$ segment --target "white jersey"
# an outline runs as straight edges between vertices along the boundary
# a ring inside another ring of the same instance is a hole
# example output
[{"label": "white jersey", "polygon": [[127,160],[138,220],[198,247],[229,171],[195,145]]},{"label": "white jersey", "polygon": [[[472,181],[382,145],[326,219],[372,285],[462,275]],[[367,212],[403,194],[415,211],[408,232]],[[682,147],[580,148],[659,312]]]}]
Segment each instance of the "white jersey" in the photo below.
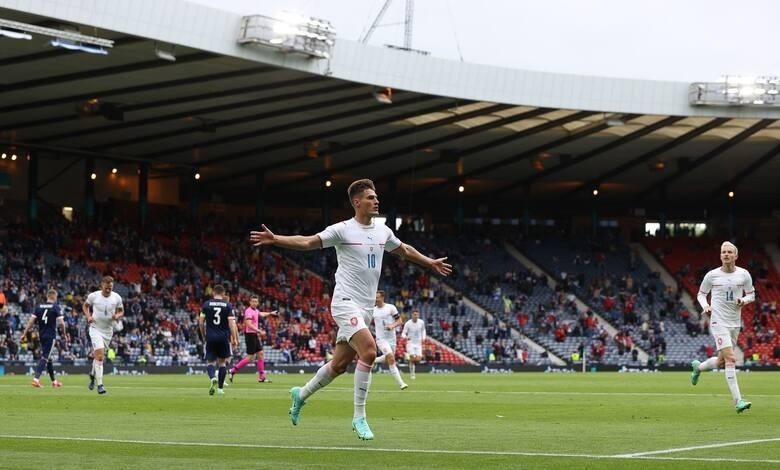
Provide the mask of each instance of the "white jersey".
[{"label": "white jersey", "polygon": [[393,325],[400,316],[396,307],[391,304],[386,303],[381,307],[374,307],[373,318],[377,340],[385,340],[392,344],[396,344],[396,332],[395,328],[388,330],[385,326]]},{"label": "white jersey", "polygon": [[403,328],[402,335],[408,338],[409,341],[416,344],[421,344],[426,337],[425,323],[422,319],[418,319],[416,322],[411,319],[405,323]]},{"label": "white jersey", "polygon": [[103,295],[102,291],[98,290],[89,294],[85,302],[92,306],[92,316],[94,320],[93,326],[103,335],[113,335],[113,321],[112,316],[119,310],[123,310],[122,296],[112,291],[108,298]]},{"label": "white jersey", "polygon": [[336,283],[332,298],[334,302],[347,301],[355,302],[358,306],[371,309],[374,305],[378,283],[381,272],[383,255],[384,251],[391,252],[400,247],[402,243],[386,225],[373,223],[369,225],[361,225],[353,218],[348,220],[331,225],[318,234],[324,248],[335,247],[338,263],[338,267],[335,275]]},{"label": "white jersey", "polygon": [[719,268],[709,271],[704,277],[699,290],[699,295],[706,295],[711,293],[710,303],[712,311],[710,324],[731,328],[741,328],[741,305],[737,304],[737,299],[752,301],[754,293],[751,275],[744,268],[736,267],[734,272],[728,273]]}]

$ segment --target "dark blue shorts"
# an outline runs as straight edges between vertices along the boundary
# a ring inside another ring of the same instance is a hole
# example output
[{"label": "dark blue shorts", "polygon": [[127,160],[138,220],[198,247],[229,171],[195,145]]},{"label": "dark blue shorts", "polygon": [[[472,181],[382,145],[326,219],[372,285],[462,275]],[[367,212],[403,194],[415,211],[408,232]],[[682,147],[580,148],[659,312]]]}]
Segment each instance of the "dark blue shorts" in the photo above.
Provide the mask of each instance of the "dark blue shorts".
[{"label": "dark blue shorts", "polygon": [[42,351],[42,358],[46,358],[48,359],[52,351],[55,338],[40,338],[41,345]]},{"label": "dark blue shorts", "polygon": [[207,341],[206,346],[206,361],[214,361],[218,359],[225,359],[232,356],[229,340],[221,340],[217,341]]}]

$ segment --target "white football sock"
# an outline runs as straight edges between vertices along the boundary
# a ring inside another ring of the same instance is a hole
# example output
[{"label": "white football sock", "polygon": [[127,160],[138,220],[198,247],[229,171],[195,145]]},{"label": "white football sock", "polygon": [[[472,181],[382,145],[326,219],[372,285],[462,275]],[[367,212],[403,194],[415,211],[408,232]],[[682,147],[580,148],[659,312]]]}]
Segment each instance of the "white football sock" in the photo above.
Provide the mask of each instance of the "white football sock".
[{"label": "white football sock", "polygon": [[93,367],[95,372],[94,374],[96,378],[96,381],[98,386],[103,385],[103,362],[104,361],[95,359],[93,362]]},{"label": "white football sock", "polygon": [[374,364],[380,364],[385,362],[386,360],[386,356],[384,355],[380,355],[382,356],[377,356],[375,360],[374,359]]},{"label": "white football sock", "polygon": [[354,375],[354,418],[365,418],[366,414],[365,409],[367,397],[371,382],[372,375],[370,366],[359,360]]},{"label": "white football sock", "polygon": [[300,389],[300,398],[304,400],[315,393],[315,392],[331,383],[336,376],[331,369],[329,362],[319,368],[314,377],[313,377]]},{"label": "white football sock", "polygon": [[714,356],[715,357],[711,357],[704,361],[699,364],[698,369],[699,371],[703,371],[715,369],[717,367],[718,357]]},{"label": "white football sock", "polygon": [[389,369],[391,374],[399,386],[403,385],[405,383],[404,382],[400,374],[400,372],[396,364],[392,364],[394,365],[389,366]]},{"label": "white football sock", "polygon": [[741,394],[739,388],[736,375],[736,370],[734,364],[726,364],[725,369],[725,374],[726,380],[734,401],[734,403],[738,402],[741,398]]}]

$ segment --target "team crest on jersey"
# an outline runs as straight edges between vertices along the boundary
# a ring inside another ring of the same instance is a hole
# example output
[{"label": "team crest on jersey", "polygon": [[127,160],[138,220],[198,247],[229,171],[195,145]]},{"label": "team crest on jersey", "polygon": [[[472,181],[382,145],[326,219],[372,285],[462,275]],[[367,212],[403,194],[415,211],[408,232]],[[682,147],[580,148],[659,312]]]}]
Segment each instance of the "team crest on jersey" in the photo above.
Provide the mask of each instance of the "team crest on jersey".
[{"label": "team crest on jersey", "polygon": [[351,317],[350,319],[350,323],[352,326],[356,326],[358,321],[357,317]]}]

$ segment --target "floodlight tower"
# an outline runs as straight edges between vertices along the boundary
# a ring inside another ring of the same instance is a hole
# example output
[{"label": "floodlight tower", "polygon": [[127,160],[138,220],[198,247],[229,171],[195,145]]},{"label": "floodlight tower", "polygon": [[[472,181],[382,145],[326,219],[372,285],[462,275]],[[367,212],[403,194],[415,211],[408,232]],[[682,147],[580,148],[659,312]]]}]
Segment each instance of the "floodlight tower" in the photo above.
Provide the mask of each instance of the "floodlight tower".
[{"label": "floodlight tower", "polygon": [[[414,0],[406,0],[405,8],[404,31],[404,49],[411,51],[413,26],[414,6]],[[360,40],[360,43],[364,44],[368,42],[375,29],[379,26],[381,21],[393,0],[386,0],[369,28]]]}]

